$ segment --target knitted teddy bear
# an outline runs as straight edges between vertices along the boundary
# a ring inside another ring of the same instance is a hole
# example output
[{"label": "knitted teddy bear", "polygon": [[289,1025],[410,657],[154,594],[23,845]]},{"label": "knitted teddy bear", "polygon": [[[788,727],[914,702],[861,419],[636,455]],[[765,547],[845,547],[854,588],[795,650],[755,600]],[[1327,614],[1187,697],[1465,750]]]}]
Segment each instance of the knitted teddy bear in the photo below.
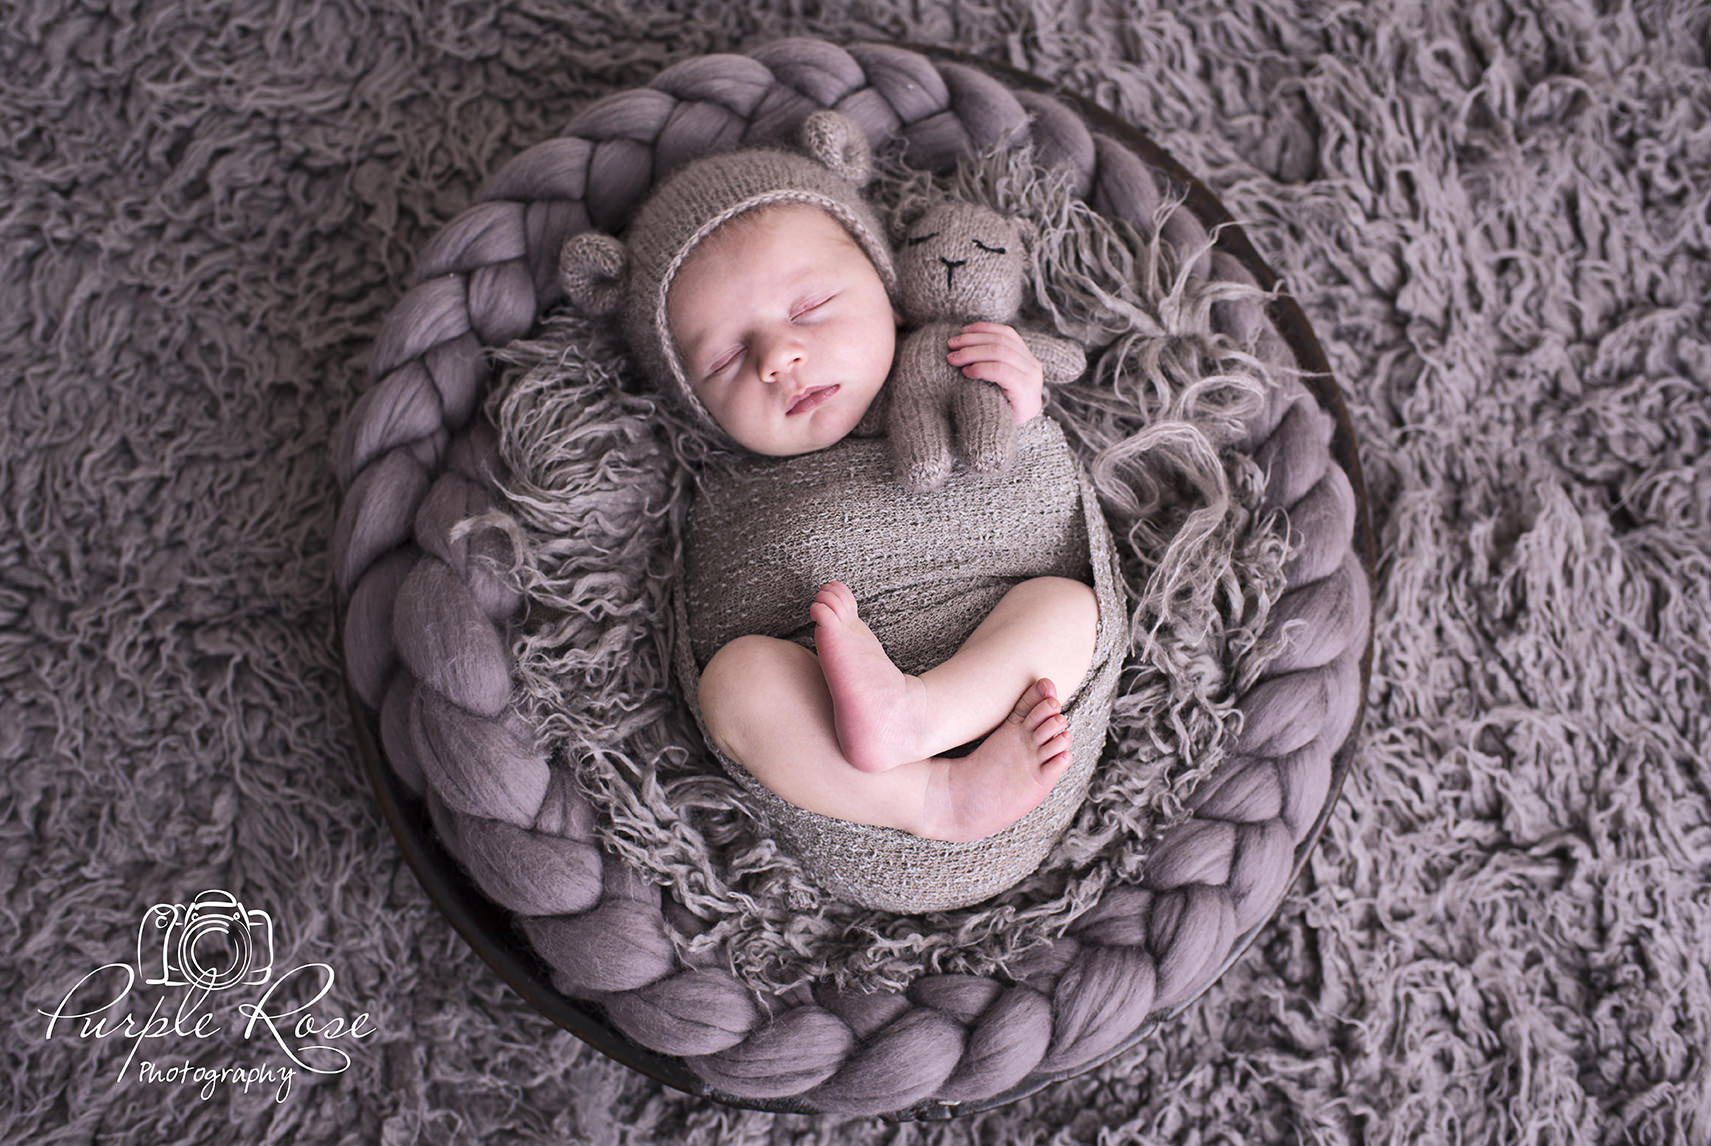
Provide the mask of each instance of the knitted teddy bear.
[{"label": "knitted teddy bear", "polygon": [[[894,252],[900,301],[906,323],[915,328],[900,340],[890,379],[887,425],[897,481],[910,492],[928,492],[943,484],[958,457],[974,472],[991,474],[1004,471],[1013,459],[1018,430],[1006,395],[996,384],[967,377],[946,361],[947,339],[976,320],[1014,325],[1028,281],[1027,252],[1035,237],[1030,223],[972,203],[944,198],[899,219],[901,238]],[[1077,378],[1086,367],[1085,352],[1076,343],[1038,331],[1017,330],[1041,365],[1046,383],[1063,383]]]}]

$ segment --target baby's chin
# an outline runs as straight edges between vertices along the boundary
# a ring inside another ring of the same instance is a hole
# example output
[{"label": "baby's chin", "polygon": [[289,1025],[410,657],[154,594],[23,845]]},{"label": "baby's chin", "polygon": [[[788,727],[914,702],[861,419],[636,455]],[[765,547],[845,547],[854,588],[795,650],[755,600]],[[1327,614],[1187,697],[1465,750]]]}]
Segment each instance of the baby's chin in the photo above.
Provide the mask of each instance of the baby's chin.
[{"label": "baby's chin", "polygon": [[874,398],[870,396],[864,401],[843,401],[841,393],[824,404],[804,413],[781,416],[780,421],[763,433],[751,435],[749,441],[739,440],[739,444],[756,454],[772,457],[797,456],[825,449],[848,437],[860,422]]}]

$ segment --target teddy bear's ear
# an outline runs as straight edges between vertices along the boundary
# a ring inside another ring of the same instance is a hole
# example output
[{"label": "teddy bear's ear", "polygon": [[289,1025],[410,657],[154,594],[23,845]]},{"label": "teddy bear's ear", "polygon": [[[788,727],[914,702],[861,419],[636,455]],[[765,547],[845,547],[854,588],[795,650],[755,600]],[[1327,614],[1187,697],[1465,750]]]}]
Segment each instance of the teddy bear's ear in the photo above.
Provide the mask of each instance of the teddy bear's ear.
[{"label": "teddy bear's ear", "polygon": [[629,262],[627,251],[620,241],[609,235],[592,230],[573,235],[561,248],[559,267],[560,282],[573,306],[589,317],[610,315],[618,310],[622,302]]},{"label": "teddy bear's ear", "polygon": [[872,175],[872,160],[870,147],[864,132],[854,120],[844,114],[827,109],[812,112],[803,122],[800,137],[803,150],[811,157],[858,188],[865,187]]},{"label": "teddy bear's ear", "polygon": [[1038,225],[1032,220],[1021,216],[1017,216],[1012,219],[1016,227],[1025,251],[1031,255],[1037,248],[1040,235]]},{"label": "teddy bear's ear", "polygon": [[914,224],[925,216],[935,203],[926,197],[906,197],[887,215],[886,224],[890,237],[894,245],[899,244],[906,238]]}]

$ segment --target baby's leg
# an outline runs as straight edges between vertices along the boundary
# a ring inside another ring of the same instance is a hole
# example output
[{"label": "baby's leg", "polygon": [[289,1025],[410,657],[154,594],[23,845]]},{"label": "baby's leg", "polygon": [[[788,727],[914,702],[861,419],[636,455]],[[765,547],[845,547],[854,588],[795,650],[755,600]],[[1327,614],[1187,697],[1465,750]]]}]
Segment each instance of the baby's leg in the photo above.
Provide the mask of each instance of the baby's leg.
[{"label": "baby's leg", "polygon": [[[980,839],[1019,819],[1041,801],[1069,764],[1067,723],[1060,712],[1054,680],[1079,682],[1092,662],[1098,609],[1091,588],[1073,580],[1041,577],[1013,587],[949,660],[916,678],[900,673],[858,615],[853,596],[838,582],[824,588],[812,607],[819,656],[788,641],[759,636],[742,637],[719,649],[702,675],[698,704],[714,742],[782,799],[811,811],[944,839]],[[940,754],[984,735],[979,747],[965,758],[947,758]]]},{"label": "baby's leg", "polygon": [[1098,610],[1093,589],[1079,580],[1042,576],[1013,586],[951,658],[917,677],[901,673],[859,616],[854,597],[841,582],[825,585],[809,611],[816,624],[816,645],[832,704],[837,738],[849,763],[864,771],[880,771],[943,753],[996,729],[1024,689],[1041,678],[1064,682],[1073,690],[1091,664],[1096,642]]},{"label": "baby's leg", "polygon": [[815,655],[790,642],[750,635],[722,647],[703,672],[699,700],[710,735],[719,747],[783,800],[815,812],[857,822],[892,827],[930,838],[972,841],[1000,831],[1038,805],[1069,766],[1071,738],[1050,680],[1030,683],[997,726],[968,757],[921,759],[878,772],[856,770],[844,757],[837,740],[831,696]]},{"label": "baby's leg", "polygon": [[925,777],[915,778],[900,768],[882,775],[861,772],[848,764],[837,741],[831,698],[816,654],[792,642],[752,634],[735,639],[719,649],[702,672],[698,697],[702,718],[714,743],[775,794],[798,807],[859,822],[895,826],[918,811],[925,794]]}]

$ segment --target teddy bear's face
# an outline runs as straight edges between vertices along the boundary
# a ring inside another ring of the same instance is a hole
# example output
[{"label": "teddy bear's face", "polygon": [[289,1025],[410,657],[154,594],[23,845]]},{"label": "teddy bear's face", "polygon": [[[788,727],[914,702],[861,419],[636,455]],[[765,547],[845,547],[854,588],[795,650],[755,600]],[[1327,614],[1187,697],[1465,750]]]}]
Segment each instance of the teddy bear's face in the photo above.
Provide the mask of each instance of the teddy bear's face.
[{"label": "teddy bear's face", "polygon": [[1006,323],[1020,310],[1027,279],[1027,263],[1021,226],[1015,219],[973,204],[950,201],[930,207],[906,226],[896,251],[899,293],[906,318],[912,322],[980,320]]}]

